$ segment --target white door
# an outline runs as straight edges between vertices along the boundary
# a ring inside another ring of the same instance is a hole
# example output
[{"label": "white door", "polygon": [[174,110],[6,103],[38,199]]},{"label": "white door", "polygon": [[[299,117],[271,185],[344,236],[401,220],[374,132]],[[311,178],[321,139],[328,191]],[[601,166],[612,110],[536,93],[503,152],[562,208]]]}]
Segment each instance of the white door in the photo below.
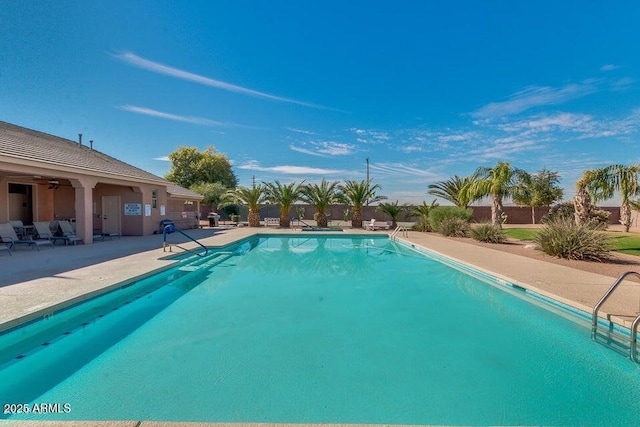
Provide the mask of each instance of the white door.
[{"label": "white door", "polygon": [[120,235],[120,196],[102,196],[102,232],[107,233]]}]

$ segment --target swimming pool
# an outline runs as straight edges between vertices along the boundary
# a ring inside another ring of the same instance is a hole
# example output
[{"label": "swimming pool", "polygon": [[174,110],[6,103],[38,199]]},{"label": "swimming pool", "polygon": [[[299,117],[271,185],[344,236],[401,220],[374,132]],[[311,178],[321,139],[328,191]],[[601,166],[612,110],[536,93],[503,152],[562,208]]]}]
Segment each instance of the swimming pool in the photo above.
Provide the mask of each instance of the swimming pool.
[{"label": "swimming pool", "polygon": [[479,276],[465,274],[417,251],[384,238],[303,235],[253,238],[216,251],[208,259],[187,258],[177,267],[90,302],[0,336],[0,403],[58,404],[56,413],[18,415],[13,418],[317,423],[620,425],[635,423],[639,415],[640,371],[635,363],[591,341],[588,321],[560,315],[531,302],[527,297],[492,286]]}]

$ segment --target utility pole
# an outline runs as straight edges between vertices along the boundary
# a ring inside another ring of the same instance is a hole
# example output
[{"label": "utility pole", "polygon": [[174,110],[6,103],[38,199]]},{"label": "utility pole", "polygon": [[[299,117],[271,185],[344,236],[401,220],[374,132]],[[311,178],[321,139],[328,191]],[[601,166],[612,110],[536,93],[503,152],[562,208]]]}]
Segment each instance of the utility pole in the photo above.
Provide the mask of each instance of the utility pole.
[{"label": "utility pole", "polygon": [[[370,183],[369,166],[369,157],[367,157],[366,160],[366,180],[367,186],[368,188]],[[370,207],[369,206],[369,199],[367,198],[366,204],[366,208]],[[365,217],[364,212],[362,216],[363,222],[365,219]]]}]

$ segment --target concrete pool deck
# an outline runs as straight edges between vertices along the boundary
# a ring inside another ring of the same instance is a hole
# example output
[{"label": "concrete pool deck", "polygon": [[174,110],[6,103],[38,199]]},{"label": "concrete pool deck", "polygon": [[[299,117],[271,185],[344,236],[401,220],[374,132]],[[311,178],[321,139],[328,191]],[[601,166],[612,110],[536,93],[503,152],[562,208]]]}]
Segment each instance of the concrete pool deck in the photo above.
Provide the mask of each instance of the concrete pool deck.
[{"label": "concrete pool deck", "polygon": [[[40,317],[73,302],[80,301],[174,264],[169,257],[183,250],[174,247],[174,253],[162,251],[162,235],[127,237],[88,245],[44,247],[39,251],[23,248],[14,251],[13,256],[0,253],[0,331],[8,329],[26,321]],[[592,273],[445,238],[433,233],[410,232],[400,240],[417,245],[525,288],[532,290],[579,309],[589,312],[614,281],[611,277]],[[188,230],[189,234],[207,246],[216,247],[223,246],[254,234],[294,234],[300,231],[265,227],[257,228],[209,228]],[[640,287],[636,284],[623,285],[606,304],[603,311],[615,315],[632,316],[639,311]],[[187,248],[196,248],[195,244],[176,234],[170,236],[169,241],[178,243]],[[381,235],[384,231],[345,230],[343,234],[368,234]],[[314,232],[304,232],[308,236]],[[626,318],[619,321],[627,323]]]}]

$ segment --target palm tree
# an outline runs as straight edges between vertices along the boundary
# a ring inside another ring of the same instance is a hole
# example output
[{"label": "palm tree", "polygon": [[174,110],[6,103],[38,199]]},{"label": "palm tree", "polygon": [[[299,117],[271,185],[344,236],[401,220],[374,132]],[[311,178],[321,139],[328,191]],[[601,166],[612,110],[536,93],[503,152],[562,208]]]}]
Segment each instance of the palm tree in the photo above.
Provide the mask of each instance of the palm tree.
[{"label": "palm tree", "polygon": [[352,228],[362,228],[362,210],[365,203],[373,203],[387,199],[383,196],[378,196],[374,193],[381,188],[378,184],[372,186],[371,183],[365,180],[361,181],[347,180],[344,185],[340,185],[338,188],[340,192],[338,195],[338,200],[350,206],[353,211],[351,222],[352,224]]},{"label": "palm tree", "polygon": [[475,173],[467,177],[462,177],[455,175],[448,180],[435,183],[428,186],[428,193],[435,196],[440,197],[450,202],[459,207],[466,208],[475,201],[480,199],[482,197],[474,198],[470,198],[467,188],[477,180],[477,176]]},{"label": "palm tree", "polygon": [[629,231],[631,224],[631,209],[630,198],[638,196],[640,191],[638,179],[638,175],[640,172],[640,165],[636,164],[627,166],[619,164],[606,167],[601,170],[600,178],[605,184],[604,188],[610,188],[612,192],[618,190],[621,197],[620,216],[620,221],[625,229],[625,233]]},{"label": "palm tree", "polygon": [[518,179],[524,174],[522,170],[512,168],[508,162],[499,162],[492,168],[481,167],[477,169],[476,173],[478,180],[468,186],[462,193],[469,193],[467,197],[476,198],[481,198],[487,196],[492,196],[492,206],[491,213],[493,226],[502,227],[502,223],[503,207],[502,202],[504,198],[512,196],[518,183]]},{"label": "palm tree", "polygon": [[330,205],[337,201],[337,189],[339,182],[337,181],[329,182],[323,179],[320,185],[314,184],[309,184],[304,186],[301,193],[300,198],[307,203],[315,207],[317,211],[315,215],[316,222],[319,227],[327,227],[328,223],[326,211]]},{"label": "palm tree", "polygon": [[229,192],[230,196],[233,197],[240,202],[248,206],[248,225],[251,227],[260,227],[259,205],[265,201],[265,189],[263,185],[258,185],[251,188],[243,187],[239,187]]},{"label": "palm tree", "polygon": [[395,228],[397,227],[397,221],[401,213],[406,209],[406,205],[399,205],[398,201],[390,203],[383,203],[378,206],[376,210],[386,213],[391,218],[392,222],[392,227]]},{"label": "palm tree", "polygon": [[418,217],[419,221],[416,225],[420,231],[431,231],[431,228],[428,219],[430,212],[434,209],[439,206],[436,200],[432,200],[431,204],[428,206],[424,200],[421,205],[415,206],[410,207],[409,212],[409,217]]},{"label": "palm tree", "polygon": [[279,206],[280,210],[280,219],[279,223],[280,227],[289,228],[290,224],[290,218],[289,214],[292,204],[298,200],[302,191],[302,184],[291,183],[287,185],[282,184],[276,180],[275,183],[264,183],[265,189],[266,201]]},{"label": "palm tree", "polygon": [[584,225],[591,221],[593,215],[594,207],[592,202],[592,198],[589,192],[589,187],[593,188],[593,183],[598,181],[598,176],[599,174],[597,170],[587,170],[575,184],[576,192],[573,199],[575,214],[574,213],[576,225]]}]

